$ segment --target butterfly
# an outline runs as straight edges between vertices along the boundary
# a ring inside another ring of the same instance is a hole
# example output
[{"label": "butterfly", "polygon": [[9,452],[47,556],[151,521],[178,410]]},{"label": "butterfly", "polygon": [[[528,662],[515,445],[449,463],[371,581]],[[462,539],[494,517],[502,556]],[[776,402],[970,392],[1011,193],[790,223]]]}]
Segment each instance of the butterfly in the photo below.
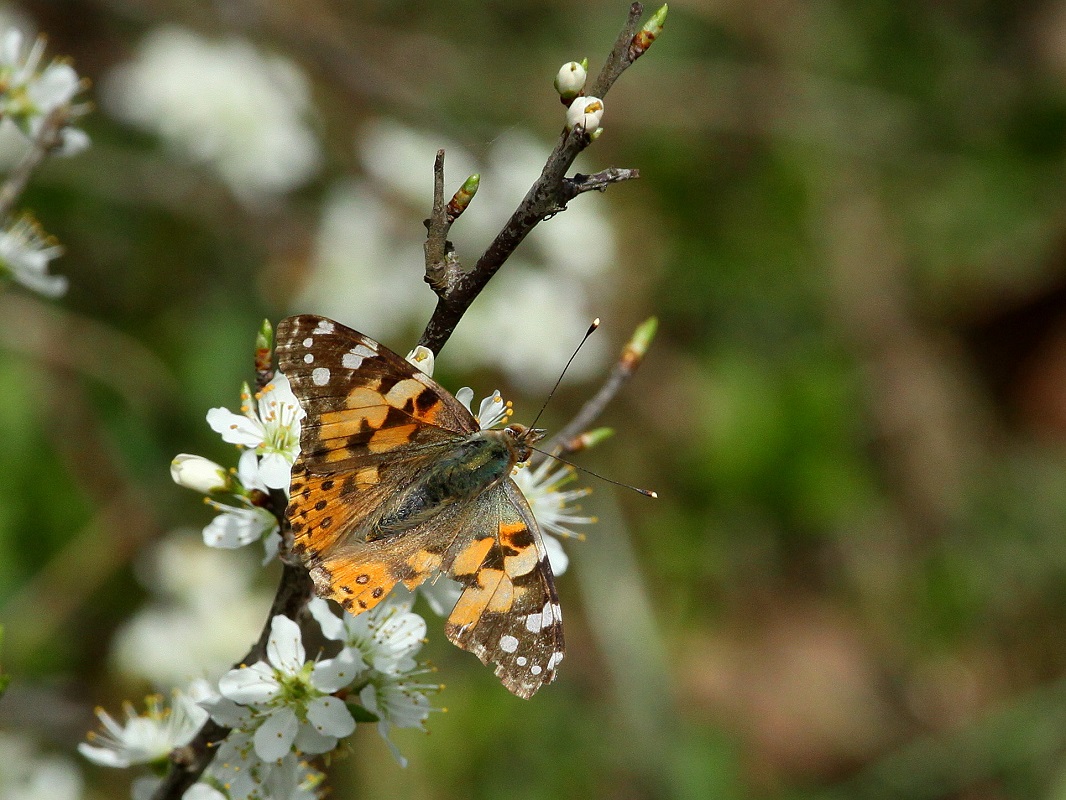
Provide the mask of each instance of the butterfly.
[{"label": "butterfly", "polygon": [[453,643],[495,667],[495,673],[509,691],[525,699],[554,679],[564,648],[560,606],[542,535],[525,497],[510,476],[515,465],[524,461],[545,431],[514,424],[500,430],[482,430],[476,418],[457,398],[398,354],[350,328],[320,316],[302,315],[281,320],[277,328],[277,361],[306,413],[301,429],[301,452],[293,466],[287,515],[294,539],[293,551],[301,555],[321,596],[334,599],[354,615],[375,607],[398,582],[411,589],[440,573],[457,580],[463,589],[445,624],[446,635]]}]

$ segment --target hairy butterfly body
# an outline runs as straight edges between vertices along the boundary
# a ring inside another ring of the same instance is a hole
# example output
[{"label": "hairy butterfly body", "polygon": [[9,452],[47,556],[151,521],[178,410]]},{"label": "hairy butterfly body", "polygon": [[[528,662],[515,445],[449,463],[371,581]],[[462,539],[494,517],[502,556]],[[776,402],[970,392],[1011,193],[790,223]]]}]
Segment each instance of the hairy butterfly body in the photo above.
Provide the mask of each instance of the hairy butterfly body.
[{"label": "hairy butterfly body", "polygon": [[301,427],[301,454],[293,466],[288,517],[294,536],[294,550],[302,555],[320,595],[334,599],[355,615],[376,606],[398,582],[412,589],[439,572],[458,580],[463,590],[445,625],[449,640],[496,667],[496,675],[512,693],[527,698],[553,679],[564,650],[561,617],[554,581],[539,528],[522,493],[510,476],[513,466],[528,459],[531,447],[544,432],[515,424],[501,430],[482,430],[471,412],[449,392],[397,354],[358,332],[320,316],[302,315],[284,319],[277,327],[278,364],[307,414]]}]

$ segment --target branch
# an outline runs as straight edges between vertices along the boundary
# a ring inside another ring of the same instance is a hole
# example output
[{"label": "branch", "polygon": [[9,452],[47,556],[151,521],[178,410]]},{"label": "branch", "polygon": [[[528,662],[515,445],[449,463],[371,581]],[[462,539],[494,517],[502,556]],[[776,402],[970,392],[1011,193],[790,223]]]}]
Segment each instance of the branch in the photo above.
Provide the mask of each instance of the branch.
[{"label": "branch", "polygon": [[71,108],[65,105],[56,108],[46,117],[33,140],[31,149],[25,154],[0,188],[0,221],[6,220],[10,215],[16,202],[24,190],[31,176],[47,157],[62,145],[62,131],[71,120]]},{"label": "branch", "polygon": [[[612,183],[637,177],[636,170],[610,170],[591,176],[564,177],[576,158],[592,142],[588,133],[580,126],[563,130],[538,179],[531,187],[513,214],[470,271],[461,274],[456,266],[454,283],[443,288],[430,266],[431,252],[435,264],[443,251],[439,241],[427,242],[427,280],[438,294],[437,306],[418,343],[438,354],[473,301],[528,234],[543,220],[565,209],[567,202],[580,193],[593,189],[602,190]],[[603,98],[623,71],[646,51],[661,29],[666,7],[661,8],[643,28],[639,28],[644,6],[633,2],[627,21],[601,71],[589,90],[589,96]],[[437,219],[437,196],[435,191],[433,219]],[[442,171],[435,170],[435,178],[442,179]],[[431,219],[430,238],[436,234]]]}]

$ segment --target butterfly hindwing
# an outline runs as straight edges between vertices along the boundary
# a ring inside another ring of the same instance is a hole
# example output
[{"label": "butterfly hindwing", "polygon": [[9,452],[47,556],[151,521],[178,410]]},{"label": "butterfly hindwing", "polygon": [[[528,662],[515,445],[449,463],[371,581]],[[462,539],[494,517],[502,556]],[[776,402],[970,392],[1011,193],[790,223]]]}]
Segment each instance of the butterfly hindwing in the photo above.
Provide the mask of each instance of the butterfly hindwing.
[{"label": "butterfly hindwing", "polygon": [[451,550],[444,569],[463,586],[463,592],[447,620],[446,633],[453,643],[476,654],[484,663],[496,665],[496,674],[510,691],[526,699],[555,677],[555,669],[563,657],[564,647],[561,612],[548,557],[535,519],[518,487],[510,478],[480,495],[468,516],[466,529]]}]

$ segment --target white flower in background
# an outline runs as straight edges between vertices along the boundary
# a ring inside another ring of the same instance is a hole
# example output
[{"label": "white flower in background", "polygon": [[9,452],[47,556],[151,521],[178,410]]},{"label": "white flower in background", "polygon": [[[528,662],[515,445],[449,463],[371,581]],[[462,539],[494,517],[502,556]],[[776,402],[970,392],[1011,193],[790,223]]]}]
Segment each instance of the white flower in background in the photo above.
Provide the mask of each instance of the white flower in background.
[{"label": "white flower in background", "polygon": [[[62,106],[69,106],[72,119],[85,110],[71,105],[77,93],[84,87],[74,68],[64,61],[54,60],[41,71],[40,65],[46,42],[39,36],[28,49],[25,43],[25,37],[20,30],[13,28],[3,33],[0,43],[0,114],[11,119],[27,137],[35,137],[50,114]],[[70,155],[83,150],[89,145],[89,139],[83,131],[66,125],[61,134],[60,154]]]},{"label": "white flower in background", "polygon": [[182,685],[197,677],[216,679],[232,666],[234,641],[255,641],[262,628],[262,610],[270,605],[271,595],[252,584],[258,572],[257,560],[246,552],[203,548],[198,531],[184,531],[166,537],[135,563],[138,577],[154,596],[118,630],[112,642],[111,659],[116,670],[128,678],[145,680],[162,689]]},{"label": "white flower in background", "polygon": [[62,276],[48,274],[48,263],[62,253],[62,248],[50,241],[31,217],[23,216],[6,230],[0,233],[0,275],[4,275],[34,291],[48,297],[59,297],[66,292],[68,285],[67,279]]},{"label": "white flower in background", "polygon": [[83,780],[80,772],[72,762],[65,758],[40,755],[29,740],[9,734],[0,733],[0,800],[80,800],[83,794]]},{"label": "white flower in background", "polygon": [[604,111],[603,101],[599,98],[588,96],[577,97],[569,107],[566,115],[567,127],[572,129],[580,126],[591,135],[600,125]]},{"label": "white flower in background", "polygon": [[255,407],[251,404],[252,397],[246,384],[243,389],[241,414],[236,414],[224,408],[212,408],[206,416],[211,428],[222,435],[224,441],[253,449],[259,457],[258,471],[260,481],[271,489],[288,489],[291,467],[300,450],[300,423],[305,413],[292,391],[287,378],[279,372],[270,384],[254,395]]},{"label": "white flower in background", "polygon": [[411,288],[421,282],[424,271],[423,241],[410,227],[417,217],[414,212],[389,205],[380,185],[364,181],[346,180],[334,186],[325,199],[316,237],[311,276],[293,302],[294,307],[313,308],[323,315],[343,321],[348,320],[378,340],[387,342],[404,334],[414,320],[426,320],[434,308],[434,295],[429,291],[421,291]]},{"label": "white flower in background", "polygon": [[298,624],[279,614],[273,618],[267,648],[267,661],[232,670],[220,679],[219,689],[222,696],[238,704],[250,706],[256,713],[257,728],[252,738],[256,755],[267,762],[286,757],[294,747],[302,753],[315,754],[327,752],[335,747],[339,738],[349,735],[355,729],[355,721],[344,702],[331,694],[351,683],[358,667],[351,655],[342,650],[337,657],[317,662],[307,661]]},{"label": "white flower in background", "polygon": [[[570,277],[527,268],[518,263],[511,263],[493,279],[494,288],[484,293],[470,309],[453,335],[451,346],[475,363],[493,366],[504,371],[512,382],[530,392],[544,393],[556,379],[592,319],[585,312],[585,292],[580,282]],[[587,341],[568,371],[568,380],[578,381],[596,373],[608,355],[606,338],[594,336]],[[513,300],[521,296],[523,307],[531,313],[515,314]],[[532,330],[534,317],[540,334],[535,336]]]},{"label": "white flower in background", "polygon": [[208,714],[191,695],[175,690],[171,704],[167,706],[159,694],[146,698],[146,712],[140,716],[129,702],[124,705],[126,722],[122,725],[101,708],[95,709],[104,731],[100,734],[91,731],[88,735],[89,743],[79,743],[78,750],[83,756],[96,764],[110,767],[125,768],[135,764],[146,764],[165,761],[172,749],[189,743],[208,718]]},{"label": "white flower in background", "polygon": [[429,134],[414,129],[392,119],[382,118],[367,123],[360,132],[359,153],[362,166],[377,186],[384,187],[424,216],[427,200],[431,202],[433,189],[433,166],[437,151],[442,148],[446,151],[446,173],[448,177],[448,197],[470,175],[478,171],[476,161],[462,145],[439,134]]},{"label": "white flower in background", "polygon": [[307,79],[290,60],[261,53],[248,41],[236,38],[215,42],[180,27],[169,26],[156,29],[141,42],[133,61],[115,70],[102,86],[105,105],[124,121],[158,134],[172,150],[190,160],[211,166],[241,199],[251,200],[288,191],[305,183],[312,176],[321,160],[319,144],[306,121],[311,105]]},{"label": "white flower in background", "polygon": [[596,523],[595,517],[576,514],[577,508],[570,504],[592,492],[588,487],[565,490],[564,486],[576,478],[575,469],[547,458],[535,467],[518,469],[511,475],[522,491],[544,536],[544,542],[553,571],[557,575],[563,574],[568,566],[568,558],[557,538],[583,538],[583,534],[573,531],[569,526]]}]

